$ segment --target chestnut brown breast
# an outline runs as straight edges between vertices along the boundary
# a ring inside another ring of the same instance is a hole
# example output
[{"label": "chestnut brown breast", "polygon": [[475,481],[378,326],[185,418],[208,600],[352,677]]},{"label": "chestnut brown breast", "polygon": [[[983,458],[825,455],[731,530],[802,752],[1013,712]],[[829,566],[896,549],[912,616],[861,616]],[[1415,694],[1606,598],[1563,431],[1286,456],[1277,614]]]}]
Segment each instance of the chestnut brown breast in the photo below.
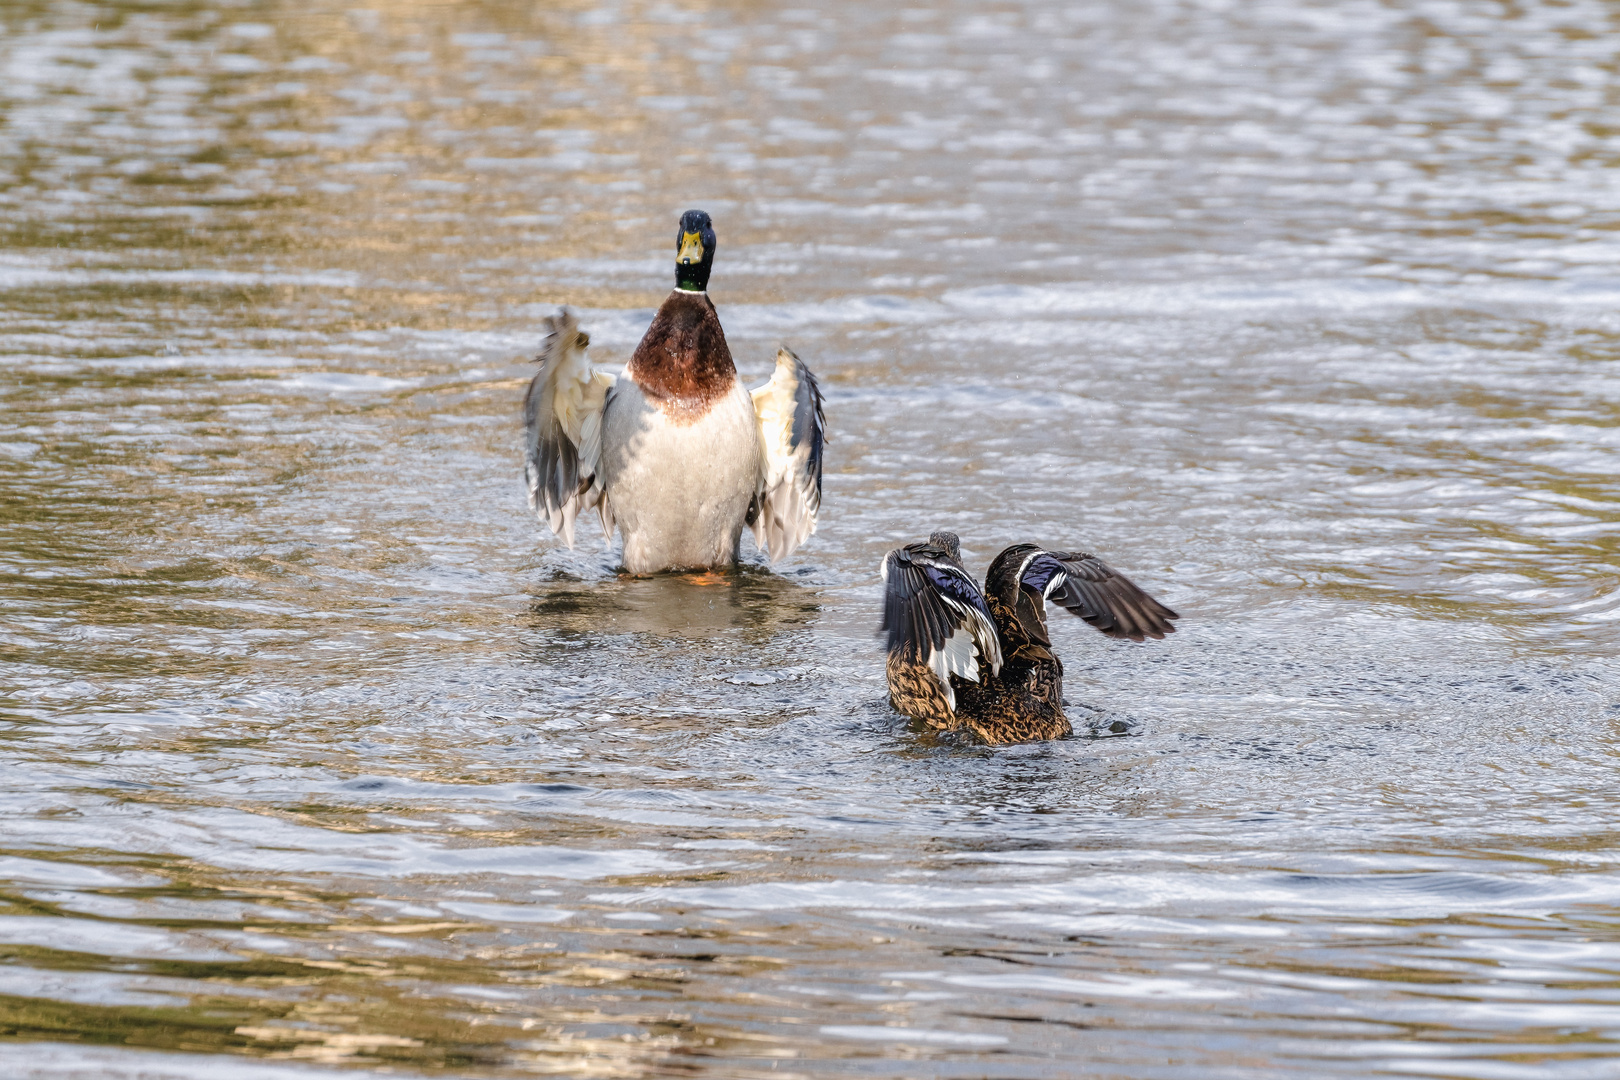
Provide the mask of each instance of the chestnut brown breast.
[{"label": "chestnut brown breast", "polygon": [[665,300],[631,358],[628,373],[659,408],[672,417],[694,419],[704,414],[713,402],[729,393],[736,380],[736,370],[717,314],[706,294],[676,290]]}]

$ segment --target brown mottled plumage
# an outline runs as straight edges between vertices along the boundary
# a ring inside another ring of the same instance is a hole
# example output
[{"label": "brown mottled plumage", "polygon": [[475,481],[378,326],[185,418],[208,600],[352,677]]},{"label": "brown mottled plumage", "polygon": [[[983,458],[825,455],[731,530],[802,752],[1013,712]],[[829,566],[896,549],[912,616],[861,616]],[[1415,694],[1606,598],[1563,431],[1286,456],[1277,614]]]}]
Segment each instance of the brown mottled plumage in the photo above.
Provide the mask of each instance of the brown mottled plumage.
[{"label": "brown mottled plumage", "polygon": [[882,629],[888,633],[887,676],[892,706],[938,730],[968,730],[991,746],[1066,737],[1073,730],[1063,710],[1062,662],[1051,650],[1044,609],[1048,599],[1060,604],[1107,635],[1140,641],[1174,632],[1177,615],[1095,556],[1016,545],[1001,552],[991,565],[982,592],[960,562],[957,537],[938,531],[928,541],[893,550],[884,560],[885,606]]},{"label": "brown mottled plumage", "polygon": [[989,745],[1003,745],[1060,738],[1072,734],[1072,727],[1063,710],[1062,663],[1047,647],[1029,643],[1005,654],[1005,661],[999,673],[988,675],[978,684],[966,684],[959,688],[960,723]]},{"label": "brown mottled plumage", "polygon": [[946,694],[946,687],[925,664],[918,660],[906,658],[900,651],[890,651],[886,663],[886,674],[891,704],[898,710],[939,730],[954,730],[958,725],[953,705]]}]

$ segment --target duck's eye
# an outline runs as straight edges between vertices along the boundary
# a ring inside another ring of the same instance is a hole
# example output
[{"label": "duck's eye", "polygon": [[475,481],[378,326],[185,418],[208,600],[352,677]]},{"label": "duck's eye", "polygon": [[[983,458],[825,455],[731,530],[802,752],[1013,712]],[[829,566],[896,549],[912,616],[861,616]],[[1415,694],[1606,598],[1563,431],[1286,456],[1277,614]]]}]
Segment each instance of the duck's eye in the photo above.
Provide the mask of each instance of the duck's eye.
[{"label": "duck's eye", "polygon": [[582,349],[589,346],[590,339],[588,334],[584,332],[579,332],[577,336],[577,346]]}]

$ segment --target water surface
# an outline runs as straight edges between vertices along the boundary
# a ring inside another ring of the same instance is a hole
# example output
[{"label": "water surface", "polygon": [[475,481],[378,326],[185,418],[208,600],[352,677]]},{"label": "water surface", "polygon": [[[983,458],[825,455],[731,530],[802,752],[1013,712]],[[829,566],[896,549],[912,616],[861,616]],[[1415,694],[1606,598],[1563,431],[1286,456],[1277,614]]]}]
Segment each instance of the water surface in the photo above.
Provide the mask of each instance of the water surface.
[{"label": "water surface", "polygon": [[[18,1076],[311,1077],[387,1068],[401,1075],[625,1077],[1599,1077],[1620,1069],[1620,879],[1615,751],[1620,317],[1616,9],[1603,3],[1183,3],[727,4],[12,3],[0,9],[0,777],[0,1069]],[[674,221],[690,205],[712,212],[721,238],[712,291],[744,375],[760,380],[785,342],[822,375],[831,432],[822,528],[797,557],[724,580],[627,580],[590,530],[573,552],[542,533],[523,503],[518,410],[542,316],[575,305],[601,363],[623,362],[668,286]],[[975,569],[1016,540],[1095,550],[1183,612],[1182,631],[1160,644],[1113,643],[1059,614],[1076,738],[1000,752],[934,743],[886,708],[875,625],[882,552],[940,526],[957,530]]]}]

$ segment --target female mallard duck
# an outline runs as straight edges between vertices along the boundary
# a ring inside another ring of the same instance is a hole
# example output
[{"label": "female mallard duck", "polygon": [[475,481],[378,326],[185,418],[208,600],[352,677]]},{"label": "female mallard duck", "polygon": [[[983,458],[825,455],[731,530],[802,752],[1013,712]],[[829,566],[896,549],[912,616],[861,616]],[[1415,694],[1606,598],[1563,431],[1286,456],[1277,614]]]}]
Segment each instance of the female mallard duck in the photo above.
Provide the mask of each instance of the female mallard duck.
[{"label": "female mallard duck", "polygon": [[546,320],[549,330],[525,401],[527,490],[531,507],[571,547],[577,515],[594,507],[610,540],[616,524],[624,539],[623,564],[633,574],[716,568],[734,565],[745,523],[774,560],[787,556],[814,531],[822,492],[823,405],[814,375],[789,349],[779,350],[772,379],[750,393],[741,385],[715,309],[706,291],[717,243],[709,215],[693,209],[682,216],[677,237],[676,288],[663,303],[620,376],[593,369],[585,357],[588,339],[568,310]]},{"label": "female mallard duck", "polygon": [[926,541],[889,551],[881,567],[886,586],[882,630],[887,632],[887,676],[891,702],[898,711],[940,730],[968,729],[992,746],[1064,737],[1073,731],[1063,711],[1062,663],[1051,651],[1045,614],[1047,599],[1064,607],[1109,636],[1140,641],[1175,632],[1171,620],[1180,617],[1094,555],[1045,550],[1026,543],[1003,550],[991,564],[983,591],[961,563],[957,535],[938,531]]}]

